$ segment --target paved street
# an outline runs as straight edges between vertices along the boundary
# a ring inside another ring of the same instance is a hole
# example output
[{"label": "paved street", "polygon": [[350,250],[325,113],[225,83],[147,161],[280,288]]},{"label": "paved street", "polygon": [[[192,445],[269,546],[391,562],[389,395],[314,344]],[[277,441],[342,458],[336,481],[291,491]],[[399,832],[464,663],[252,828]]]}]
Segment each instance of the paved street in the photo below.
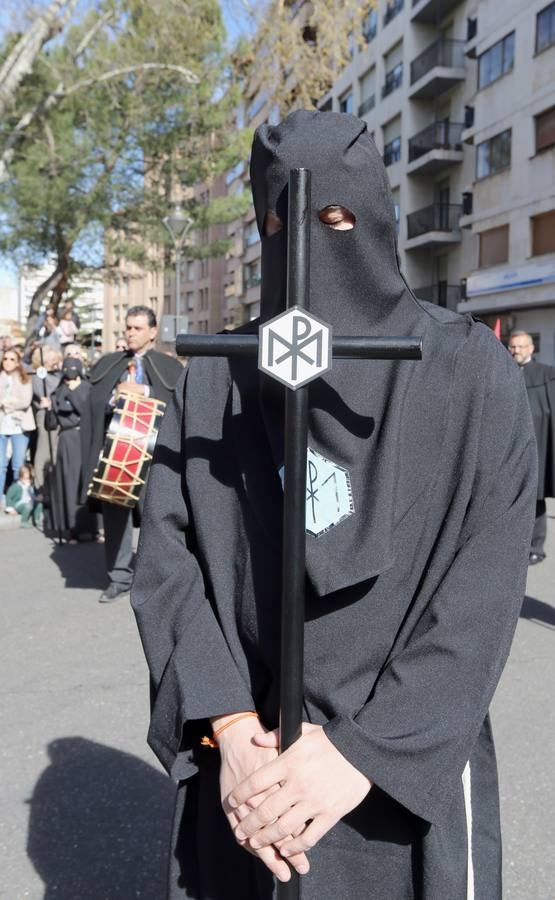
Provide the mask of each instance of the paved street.
[{"label": "paved street", "polygon": [[[129,605],[123,601],[100,607],[96,597],[104,585],[102,545],[54,546],[35,531],[0,530],[1,636],[0,660],[2,740],[1,744],[0,847],[0,897],[6,900],[163,900],[167,841],[172,805],[172,786],[160,770],[145,743],[148,695],[146,669]],[[553,705],[555,621],[555,504],[550,505],[548,561],[530,570],[527,596],[510,660],[494,702],[493,720],[497,741],[502,794],[505,853],[505,897],[509,900],[551,900],[554,895],[555,874],[553,814],[553,773],[555,718]]]}]

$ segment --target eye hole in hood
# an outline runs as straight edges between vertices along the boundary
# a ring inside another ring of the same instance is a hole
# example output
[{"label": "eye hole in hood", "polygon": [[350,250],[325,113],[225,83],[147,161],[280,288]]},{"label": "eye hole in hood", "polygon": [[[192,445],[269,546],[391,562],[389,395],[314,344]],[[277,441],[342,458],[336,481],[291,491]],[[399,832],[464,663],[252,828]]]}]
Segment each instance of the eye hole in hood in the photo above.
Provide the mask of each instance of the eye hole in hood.
[{"label": "eye hole in hood", "polygon": [[273,211],[269,211],[265,214],[263,229],[263,236],[270,237],[278,233],[282,229],[283,225],[281,218]]},{"label": "eye hole in hood", "polygon": [[318,216],[321,223],[334,230],[344,231],[353,229],[356,223],[356,217],[350,210],[343,206],[331,204],[325,207],[320,210]]}]

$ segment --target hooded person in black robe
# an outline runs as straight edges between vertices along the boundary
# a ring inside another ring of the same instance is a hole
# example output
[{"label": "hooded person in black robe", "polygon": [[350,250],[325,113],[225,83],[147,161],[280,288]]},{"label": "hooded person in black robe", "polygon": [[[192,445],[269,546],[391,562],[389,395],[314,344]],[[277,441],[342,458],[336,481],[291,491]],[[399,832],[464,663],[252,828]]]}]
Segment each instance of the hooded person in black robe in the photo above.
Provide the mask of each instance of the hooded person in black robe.
[{"label": "hooded person in black robe", "polygon": [[52,506],[52,531],[65,539],[76,539],[87,536],[92,537],[98,532],[97,516],[88,510],[87,505],[80,502],[81,476],[81,444],[80,427],[82,412],[89,398],[90,386],[84,377],[82,360],[67,357],[62,364],[61,381],[51,396],[52,408],[58,424],[58,435],[55,474],[56,484],[56,502]]},{"label": "hooded person in black robe", "polygon": [[532,537],[529,559],[529,564],[536,564],[545,560],[545,543],[547,531],[547,522],[546,497],[555,497],[555,368],[538,362],[533,359],[534,345],[531,335],[523,331],[513,331],[508,346],[523,375],[531,410],[538,451],[538,485],[535,522]]},{"label": "hooded person in black robe", "polygon": [[[309,386],[309,448],[349,473],[353,503],[349,514],[333,527],[307,537],[304,717],[348,780],[366,779],[362,798],[322,835],[309,854],[311,868],[301,881],[302,900],[469,900],[500,899],[500,836],[495,758],[487,711],[510,647],[524,591],[536,488],[536,450],[524,385],[506,350],[484,324],[416,299],[399,272],[394,212],[386,171],[364,122],[347,115],[299,111],[275,127],[261,126],[254,137],[250,176],[262,246],[261,319],[268,320],[284,308],[288,176],[294,166],[312,170],[310,310],[332,325],[336,335],[423,336],[423,361],[336,361],[331,371]],[[132,601],[151,674],[152,710],[148,741],[178,785],[168,897],[202,900],[270,900],[274,889],[267,867],[237,844],[220,802],[219,774],[229,787],[228,747],[244,753],[244,718],[220,736],[220,752],[200,744],[214,719],[256,710],[259,731],[278,727],[283,408],[283,390],[261,378],[253,359],[193,359],[166,412],[149,479]],[[261,759],[253,765],[264,778],[277,763]],[[337,230],[332,224],[338,207],[351,228]],[[307,745],[304,735],[281,759]],[[256,334],[256,321],[242,330]]]}]

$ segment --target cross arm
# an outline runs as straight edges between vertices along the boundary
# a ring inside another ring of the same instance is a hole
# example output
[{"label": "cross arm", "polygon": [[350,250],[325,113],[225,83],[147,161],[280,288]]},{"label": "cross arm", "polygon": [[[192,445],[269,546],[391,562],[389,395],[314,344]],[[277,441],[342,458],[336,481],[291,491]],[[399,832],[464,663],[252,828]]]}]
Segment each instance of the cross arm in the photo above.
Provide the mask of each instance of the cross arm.
[{"label": "cross arm", "polygon": [[[335,337],[332,344],[334,358],[357,359],[422,359],[422,337],[392,337]],[[189,334],[179,334],[176,341],[176,351],[179,356],[257,356],[258,352],[259,340],[257,335],[231,334],[201,335]]]}]

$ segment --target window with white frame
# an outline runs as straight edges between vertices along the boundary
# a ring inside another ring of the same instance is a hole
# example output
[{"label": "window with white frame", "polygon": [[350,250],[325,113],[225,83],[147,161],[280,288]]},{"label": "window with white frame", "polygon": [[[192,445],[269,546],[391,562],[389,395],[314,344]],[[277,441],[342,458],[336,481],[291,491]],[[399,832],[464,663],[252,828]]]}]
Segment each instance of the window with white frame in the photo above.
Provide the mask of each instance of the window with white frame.
[{"label": "window with white frame", "polygon": [[512,71],[514,63],[514,54],[515,34],[512,32],[479,56],[478,81],[478,89],[484,88],[504,75]]},{"label": "window with white frame", "polygon": [[391,165],[401,159],[401,116],[398,115],[383,126],[383,136],[384,144],[383,159],[386,166]]},{"label": "window with white frame", "polygon": [[498,173],[509,168],[511,163],[511,128],[479,144],[477,148],[476,163],[476,178],[479,180]]},{"label": "window with white frame", "polygon": [[536,53],[539,53],[547,49],[555,43],[555,1],[546,7],[537,14],[536,21]]}]

